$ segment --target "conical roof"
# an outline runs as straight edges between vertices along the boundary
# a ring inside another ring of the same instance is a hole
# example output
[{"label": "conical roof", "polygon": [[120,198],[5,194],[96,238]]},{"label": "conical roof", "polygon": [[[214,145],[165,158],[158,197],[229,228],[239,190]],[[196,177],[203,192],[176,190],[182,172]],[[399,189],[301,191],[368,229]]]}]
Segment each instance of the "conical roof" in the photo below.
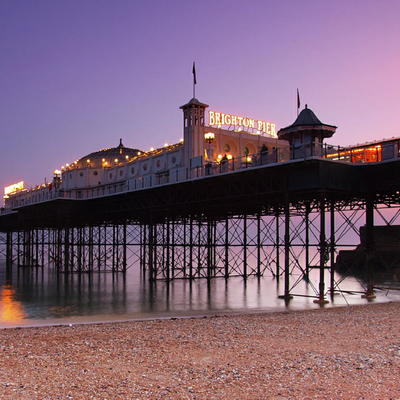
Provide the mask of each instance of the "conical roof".
[{"label": "conical roof", "polygon": [[300,131],[310,130],[311,131],[322,131],[323,138],[330,137],[335,133],[337,127],[332,125],[323,124],[317,117],[314,112],[310,109],[306,105],[304,109],[302,110],[293,124],[287,127],[283,128],[278,131],[278,137],[281,138],[286,139],[285,135],[291,134]]},{"label": "conical roof", "polygon": [[189,102],[184,105],[181,106],[180,109],[183,109],[193,105],[200,106],[206,108],[210,106],[204,103],[201,103],[198,99],[194,98],[192,98]]}]

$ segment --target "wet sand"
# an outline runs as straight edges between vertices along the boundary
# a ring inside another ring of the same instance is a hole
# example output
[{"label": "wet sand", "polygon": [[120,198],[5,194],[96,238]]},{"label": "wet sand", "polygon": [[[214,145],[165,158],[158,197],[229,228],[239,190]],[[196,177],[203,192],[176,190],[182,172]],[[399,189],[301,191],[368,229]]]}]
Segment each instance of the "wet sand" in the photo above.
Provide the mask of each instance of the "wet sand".
[{"label": "wet sand", "polygon": [[0,330],[0,397],[7,399],[281,399],[400,399],[400,303],[382,303],[307,311],[198,318],[166,319],[132,322],[8,329]]}]

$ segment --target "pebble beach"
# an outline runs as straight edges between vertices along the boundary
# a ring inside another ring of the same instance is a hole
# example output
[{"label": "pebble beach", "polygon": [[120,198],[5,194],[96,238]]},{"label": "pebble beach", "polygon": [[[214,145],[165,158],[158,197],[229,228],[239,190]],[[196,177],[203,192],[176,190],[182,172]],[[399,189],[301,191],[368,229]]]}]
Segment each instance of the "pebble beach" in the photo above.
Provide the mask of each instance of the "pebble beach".
[{"label": "pebble beach", "polygon": [[52,326],[4,329],[0,330],[0,397],[6,399],[275,399],[400,399],[400,303],[380,303],[358,306],[331,308],[308,311],[153,320],[112,323]]}]

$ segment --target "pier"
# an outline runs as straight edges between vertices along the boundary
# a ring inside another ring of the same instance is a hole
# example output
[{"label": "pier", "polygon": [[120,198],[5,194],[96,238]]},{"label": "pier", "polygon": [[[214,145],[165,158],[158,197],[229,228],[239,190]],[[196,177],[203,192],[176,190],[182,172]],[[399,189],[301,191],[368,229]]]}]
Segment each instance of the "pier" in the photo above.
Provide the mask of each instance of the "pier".
[{"label": "pier", "polygon": [[[95,152],[56,172],[52,182],[30,191],[22,190],[16,184],[0,216],[0,252],[6,259],[9,266],[44,268],[49,265],[62,274],[105,272],[124,273],[130,268],[140,268],[147,280],[206,279],[271,275],[278,281],[282,280],[284,289],[281,297],[287,300],[295,296],[297,282],[292,280],[294,270],[312,286],[316,302],[327,302],[327,296],[341,291],[341,281],[356,270],[364,275],[366,286],[363,296],[374,297],[374,273],[378,264],[381,272],[393,274],[400,264],[396,241],[392,241],[390,252],[385,241],[377,238],[377,231],[398,237],[396,225],[400,212],[399,178],[400,174],[399,140],[395,139],[358,148],[349,149],[327,145],[323,141],[333,135],[337,127],[321,123],[307,106],[300,114],[294,124],[280,130],[276,138],[204,126],[204,115],[207,105],[193,99],[182,107],[184,118],[184,139],[181,143],[143,154],[137,149],[126,148],[121,141],[118,147]],[[319,270],[319,283],[315,286],[309,279],[310,270]],[[335,273],[340,268],[341,278],[337,279]],[[239,149],[245,145],[243,155]]]},{"label": "pier", "polygon": [[392,178],[400,174],[400,159],[394,159],[383,163],[365,164],[342,163],[315,156],[283,163],[264,165],[211,176],[205,176],[177,183],[84,199],[71,199],[61,198],[23,207],[0,217],[0,229],[2,233],[2,252],[6,254],[7,260],[21,266],[41,267],[53,263],[59,273],[79,273],[99,271],[123,272],[127,269],[139,265],[151,280],[189,279],[240,276],[245,279],[252,275],[261,276],[268,273],[284,281],[284,297],[289,298],[295,290],[295,284],[289,280],[293,269],[300,269],[305,279],[312,268],[320,269],[320,279],[316,294],[316,300],[324,301],[329,288],[332,292],[340,286],[334,279],[335,263],[339,249],[356,243],[342,244],[347,233],[353,232],[357,223],[366,226],[366,269],[370,280],[365,295],[373,295],[374,222],[386,211],[396,210],[386,226],[395,226],[400,200],[398,183]]}]

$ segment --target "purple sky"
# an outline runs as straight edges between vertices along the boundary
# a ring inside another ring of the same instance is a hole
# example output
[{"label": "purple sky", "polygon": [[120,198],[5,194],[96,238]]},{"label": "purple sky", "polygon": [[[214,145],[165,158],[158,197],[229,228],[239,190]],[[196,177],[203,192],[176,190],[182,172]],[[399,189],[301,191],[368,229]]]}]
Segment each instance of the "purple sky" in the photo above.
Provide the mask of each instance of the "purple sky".
[{"label": "purple sky", "polygon": [[360,143],[400,135],[400,67],[400,5],[400,1],[341,0],[337,1],[287,0],[266,1],[204,0],[196,2],[184,0],[155,1],[113,0],[1,0],[0,5],[0,187],[24,180],[29,187],[52,179],[52,171],[93,151],[118,145],[121,137],[125,146],[146,150],[177,142],[182,136],[182,112],[178,108],[192,98],[192,62],[196,62],[197,78],[196,97],[214,110],[274,122],[279,129],[293,123],[296,117],[296,88],[300,90],[302,109],[306,102],[322,122],[339,126],[329,143],[343,145]]}]

